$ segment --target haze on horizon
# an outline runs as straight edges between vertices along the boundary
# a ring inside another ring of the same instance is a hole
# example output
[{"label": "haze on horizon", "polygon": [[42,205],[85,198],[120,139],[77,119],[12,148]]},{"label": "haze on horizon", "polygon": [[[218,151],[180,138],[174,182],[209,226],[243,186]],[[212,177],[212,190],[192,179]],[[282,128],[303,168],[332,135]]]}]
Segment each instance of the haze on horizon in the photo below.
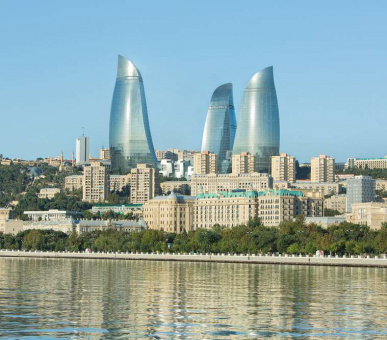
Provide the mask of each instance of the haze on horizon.
[{"label": "haze on horizon", "polygon": [[34,159],[38,157],[57,156],[63,150],[67,159],[75,148],[75,139],[82,134],[82,126],[90,139],[92,156],[97,156],[101,146],[108,147],[109,119],[117,65],[117,55],[122,54],[137,66],[143,77],[153,144],[159,150],[174,148],[200,150],[203,130],[211,94],[220,85],[232,81],[237,118],[244,88],[255,73],[268,66],[274,65],[274,76],[279,105],[281,138],[280,151],[293,155],[301,162],[308,162],[313,155],[328,154],[340,162],[349,157],[380,157],[387,154],[384,139],[384,128],[387,122],[387,68],[385,58],[387,47],[385,28],[387,2],[379,0],[371,2],[349,1],[315,3],[308,1],[243,2],[227,1],[184,3],[176,1],[131,3],[121,0],[110,3],[103,1],[71,1],[62,2],[17,0],[0,2],[0,42],[3,49],[0,59],[0,109],[2,120],[0,139],[0,153],[11,158]]}]

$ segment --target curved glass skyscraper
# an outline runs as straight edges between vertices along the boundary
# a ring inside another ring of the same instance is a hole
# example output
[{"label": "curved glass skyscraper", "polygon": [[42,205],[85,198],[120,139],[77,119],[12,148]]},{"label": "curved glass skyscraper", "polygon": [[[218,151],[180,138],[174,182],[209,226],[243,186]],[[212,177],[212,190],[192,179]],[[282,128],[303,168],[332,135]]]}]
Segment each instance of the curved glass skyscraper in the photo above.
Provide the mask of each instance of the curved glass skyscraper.
[{"label": "curved glass skyscraper", "polygon": [[273,75],[273,67],[268,67],[255,74],[251,79],[244,91],[238,117],[238,128],[236,134],[233,150],[233,154],[238,154],[242,152],[248,152],[257,156],[257,170],[261,172],[270,172],[271,156],[279,154],[280,134],[279,113],[276,93]]},{"label": "curved glass skyscraper", "polygon": [[126,174],[138,163],[157,164],[157,160],[155,154],[152,140],[149,125],[146,101],[142,77],[139,71],[131,61],[119,55],[118,58],[118,66],[116,82],[113,95],[110,119],[109,140],[111,155],[111,168],[114,173]]},{"label": "curved glass skyscraper", "polygon": [[225,172],[223,163],[226,159],[226,152],[232,150],[234,142],[236,129],[236,120],[233,100],[232,83],[228,83],[218,87],[213,94],[209,106],[204,129],[202,143],[201,151],[208,151],[218,154],[218,162],[221,172]]}]

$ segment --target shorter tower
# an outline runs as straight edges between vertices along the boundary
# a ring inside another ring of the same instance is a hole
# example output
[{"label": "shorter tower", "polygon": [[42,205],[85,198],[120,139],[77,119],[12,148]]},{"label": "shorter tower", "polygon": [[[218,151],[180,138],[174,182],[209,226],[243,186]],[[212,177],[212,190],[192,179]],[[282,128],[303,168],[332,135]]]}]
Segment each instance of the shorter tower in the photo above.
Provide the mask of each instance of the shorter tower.
[{"label": "shorter tower", "polygon": [[295,182],[296,178],[296,160],[294,156],[291,156],[285,153],[282,153],[278,156],[272,156],[271,161],[271,175],[274,181],[282,181]]},{"label": "shorter tower", "polygon": [[109,168],[101,162],[92,162],[91,164],[84,167],[83,184],[83,201],[94,202],[103,202],[107,199],[109,194],[110,184]]},{"label": "shorter tower", "polygon": [[159,171],[148,164],[137,164],[136,168],[131,169],[130,195],[132,204],[143,204],[145,203],[154,197],[159,193]]},{"label": "shorter tower", "polygon": [[194,154],[194,173],[197,174],[214,174],[218,173],[218,155],[207,151],[203,151],[203,152]]},{"label": "shorter tower", "polygon": [[247,152],[241,152],[243,153],[233,155],[232,158],[232,174],[251,173],[256,172],[256,156],[251,154]]},{"label": "shorter tower", "polygon": [[334,182],[335,170],[335,159],[329,156],[325,155],[321,155],[318,157],[311,157],[311,182],[319,183],[324,182]]}]

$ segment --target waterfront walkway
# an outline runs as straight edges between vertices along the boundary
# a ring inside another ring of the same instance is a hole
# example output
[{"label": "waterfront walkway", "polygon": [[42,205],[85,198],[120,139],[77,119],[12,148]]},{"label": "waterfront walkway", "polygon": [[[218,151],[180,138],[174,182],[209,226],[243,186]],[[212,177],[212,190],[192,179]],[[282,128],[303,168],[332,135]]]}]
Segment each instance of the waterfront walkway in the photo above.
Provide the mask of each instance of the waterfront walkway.
[{"label": "waterfront walkway", "polygon": [[244,254],[240,255],[236,254],[198,254],[142,253],[97,252],[88,253],[86,252],[57,252],[0,250],[0,257],[15,258],[59,258],[82,259],[100,259],[123,260],[143,260],[166,261],[180,261],[203,262],[236,263],[269,264],[306,265],[331,266],[362,267],[383,267],[387,268],[387,259],[385,255],[381,256],[353,256],[347,257],[329,256],[321,257],[302,255],[270,255]]}]

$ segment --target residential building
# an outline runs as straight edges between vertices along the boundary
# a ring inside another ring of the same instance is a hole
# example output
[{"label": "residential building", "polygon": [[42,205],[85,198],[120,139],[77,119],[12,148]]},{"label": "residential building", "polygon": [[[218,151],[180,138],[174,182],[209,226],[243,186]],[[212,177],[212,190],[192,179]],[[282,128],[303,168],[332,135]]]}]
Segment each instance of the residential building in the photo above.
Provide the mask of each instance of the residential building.
[{"label": "residential building", "polygon": [[177,153],[173,152],[169,150],[162,151],[158,150],[155,150],[155,154],[157,159],[159,162],[163,159],[168,159],[173,161],[177,161],[178,160],[178,156]]},{"label": "residential building", "polygon": [[100,156],[99,156],[101,160],[110,160],[110,149],[108,148],[104,148],[100,149]]},{"label": "residential building", "polygon": [[387,223],[387,202],[367,202],[363,203],[353,203],[351,207],[352,211],[346,214],[346,218],[348,222],[356,224],[366,225],[373,229],[380,229],[383,223]]},{"label": "residential building", "polygon": [[195,201],[195,197],[180,195],[172,192],[169,196],[158,196],[145,203],[143,207],[143,217],[148,227],[152,229],[162,230],[167,232],[180,233],[184,231],[188,232],[193,230],[193,220],[194,216],[193,212],[193,208]]},{"label": "residential building", "polygon": [[257,166],[257,171],[262,172],[270,173],[271,157],[279,154],[280,138],[280,131],[279,114],[277,98],[273,74],[273,67],[267,67],[254,75],[245,89],[240,106],[237,123],[238,127],[236,132],[233,150],[233,154],[239,154],[243,152],[247,152],[256,156]]},{"label": "residential building", "polygon": [[101,162],[94,162],[84,167],[83,192],[83,200],[90,202],[104,202],[107,198],[110,192],[110,180],[109,171],[108,167]]},{"label": "residential building", "polygon": [[72,191],[81,189],[83,186],[83,182],[84,176],[82,175],[73,175],[69,176],[66,176],[65,179],[65,190]]},{"label": "residential building", "polygon": [[148,164],[137,164],[136,168],[131,169],[131,204],[143,204],[157,195],[159,191],[159,181],[158,177],[159,175],[158,170],[154,168]]},{"label": "residential building", "polygon": [[141,74],[134,64],[130,61],[122,56],[118,56],[118,66],[116,82],[114,90],[111,109],[109,138],[112,173],[126,174],[138,164],[147,163],[156,166],[157,160],[154,150],[150,129],[143,81]]},{"label": "residential building", "polygon": [[353,178],[347,180],[347,195],[346,212],[352,212],[352,205],[355,203],[361,203],[370,202],[374,201],[376,196],[375,187],[375,181],[372,177],[368,176],[356,176]]},{"label": "residential building", "polygon": [[346,204],[347,198],[345,194],[342,194],[338,195],[334,195],[324,200],[324,208],[338,211],[340,214],[344,214],[346,211]]},{"label": "residential building", "polygon": [[363,169],[387,169],[387,156],[386,156],[382,158],[348,158],[347,163],[346,161],[345,168],[348,169],[356,168]]},{"label": "residential building", "polygon": [[159,163],[159,173],[163,175],[163,177],[172,177],[174,174],[174,161],[170,159],[162,159]]},{"label": "residential building", "polygon": [[76,164],[79,165],[84,165],[89,163],[89,137],[85,137],[84,135],[76,139]]},{"label": "residential building", "polygon": [[207,151],[216,154],[218,157],[218,171],[221,172],[228,169],[220,167],[227,158],[227,153],[232,150],[234,142],[236,129],[236,120],[233,100],[232,83],[228,83],[218,87],[213,94],[209,105],[203,134],[201,152]]},{"label": "residential building", "polygon": [[233,154],[232,157],[232,174],[252,173],[256,172],[256,156],[251,154],[247,152],[243,152],[239,154]]},{"label": "residential building", "polygon": [[63,191],[59,188],[42,188],[39,193],[38,196],[39,198],[48,199],[53,199],[57,193],[58,194],[62,192]]},{"label": "residential building", "polygon": [[194,208],[194,228],[210,228],[216,224],[228,227],[231,227],[247,223],[251,219],[259,217],[265,226],[276,226],[283,221],[292,220],[298,215],[311,216],[322,216],[323,212],[323,200],[320,198],[312,198],[304,196],[303,192],[284,190],[272,190],[256,192],[258,191],[249,191],[222,192],[215,194],[198,194]]},{"label": "residential building", "polygon": [[195,196],[201,193],[216,193],[224,191],[230,191],[240,189],[260,191],[264,191],[273,188],[273,182],[271,176],[265,173],[250,173],[248,174],[217,174],[199,175],[195,174],[191,176],[191,195]]},{"label": "residential building", "polygon": [[271,175],[274,181],[281,181],[296,182],[296,160],[294,156],[291,156],[285,153],[281,153],[280,155],[271,157]]},{"label": "residential building", "polygon": [[212,153],[208,151],[204,151],[200,153],[196,153],[194,156],[194,173],[197,174],[214,174],[218,173],[218,156],[214,153]]},{"label": "residential building", "polygon": [[126,175],[110,175],[110,191],[121,191],[125,186],[130,185],[131,179],[131,175],[130,173]]},{"label": "residential building", "polygon": [[321,155],[318,157],[311,157],[311,182],[319,183],[326,182],[334,182],[335,178],[335,159],[331,157],[325,155]]}]

